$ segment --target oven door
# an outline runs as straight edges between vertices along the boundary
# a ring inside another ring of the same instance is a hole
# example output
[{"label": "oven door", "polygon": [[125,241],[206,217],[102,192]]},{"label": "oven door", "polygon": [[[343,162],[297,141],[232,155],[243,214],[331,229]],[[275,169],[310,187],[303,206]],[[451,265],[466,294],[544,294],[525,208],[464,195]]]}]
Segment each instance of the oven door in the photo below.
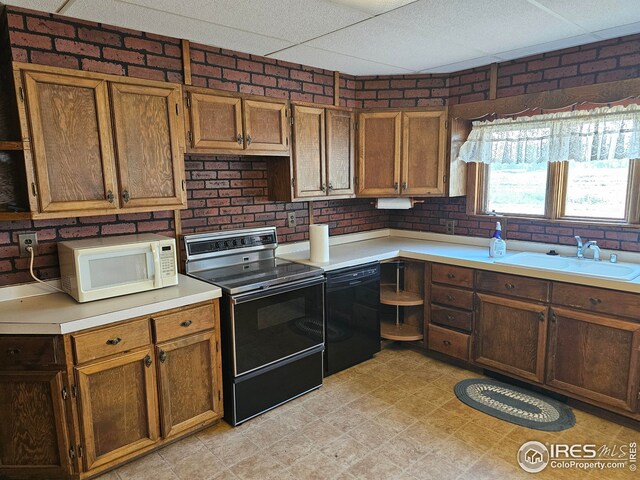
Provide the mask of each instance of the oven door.
[{"label": "oven door", "polygon": [[324,277],[303,280],[264,290],[238,295],[231,297],[231,324],[233,359],[233,372],[235,377],[245,374],[324,344]]}]

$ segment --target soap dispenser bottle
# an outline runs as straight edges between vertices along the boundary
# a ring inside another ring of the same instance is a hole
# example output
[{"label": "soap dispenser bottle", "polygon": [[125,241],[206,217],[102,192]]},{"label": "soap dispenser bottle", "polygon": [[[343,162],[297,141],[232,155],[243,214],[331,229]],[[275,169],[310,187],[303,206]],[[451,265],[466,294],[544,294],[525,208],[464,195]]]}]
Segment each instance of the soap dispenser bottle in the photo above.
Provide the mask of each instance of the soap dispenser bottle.
[{"label": "soap dispenser bottle", "polygon": [[506,242],[502,239],[501,234],[501,230],[502,230],[500,222],[496,222],[496,228],[492,237],[489,243],[489,257],[504,257],[506,252]]}]

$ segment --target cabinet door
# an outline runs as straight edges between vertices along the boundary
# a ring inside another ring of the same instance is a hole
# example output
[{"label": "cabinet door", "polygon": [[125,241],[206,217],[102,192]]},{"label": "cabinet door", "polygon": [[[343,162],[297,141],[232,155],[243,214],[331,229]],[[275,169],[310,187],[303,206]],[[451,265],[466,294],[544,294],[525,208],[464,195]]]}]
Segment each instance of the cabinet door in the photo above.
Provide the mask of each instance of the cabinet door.
[{"label": "cabinet door", "polygon": [[544,382],[544,364],[548,310],[546,305],[481,294],[477,294],[479,310],[476,319],[473,341],[474,345],[474,362],[488,367],[516,375],[531,381]]},{"label": "cabinet door", "polygon": [[183,132],[180,101],[180,87],[168,84],[161,87],[111,83],[116,150],[121,188],[121,203],[124,208],[143,207],[183,207],[185,193],[183,191]]},{"label": "cabinet door", "polygon": [[360,113],[358,117],[359,131],[359,141],[358,194],[364,196],[386,196],[399,195],[400,169],[401,112],[374,112],[372,113]]},{"label": "cabinet door", "polygon": [[39,475],[42,478],[58,477],[71,471],[67,424],[63,396],[63,376],[61,372],[51,371],[47,372],[0,372],[0,409],[2,413],[0,424],[0,478],[11,477],[12,473],[21,473],[23,478]]},{"label": "cabinet door", "polygon": [[316,197],[326,195],[326,180],[325,141],[325,112],[323,108],[318,108],[295,105],[293,109],[294,124],[293,129],[293,161],[295,184],[295,197],[299,198],[306,197]]},{"label": "cabinet door", "polygon": [[242,117],[241,98],[194,93],[190,93],[190,111],[191,147],[195,149],[201,148],[239,150],[243,149]]},{"label": "cabinet door", "polygon": [[640,324],[559,308],[553,308],[550,328],[547,384],[593,400],[629,411],[636,411],[638,388],[638,357],[640,345]]},{"label": "cabinet door", "polygon": [[406,195],[436,195],[445,193],[444,177],[445,173],[445,162],[446,130],[445,126],[446,116],[446,111],[428,111],[424,112],[403,112],[403,129],[402,141],[403,145],[401,194]]},{"label": "cabinet door", "polygon": [[30,128],[31,144],[35,166],[40,207],[41,212],[58,212],[82,210],[115,209],[116,181],[108,98],[106,82],[101,80],[74,76],[30,71],[23,71],[23,79],[27,106],[26,110]]},{"label": "cabinet door", "polygon": [[283,103],[249,100],[244,100],[244,137],[246,150],[261,150],[287,152],[289,151],[288,138],[288,131],[287,104]]},{"label": "cabinet door", "polygon": [[112,359],[91,364],[76,369],[79,392],[80,423],[85,451],[84,462],[87,470],[101,466],[155,443],[159,436],[156,379],[151,350],[147,348],[136,352],[119,355]]},{"label": "cabinet door", "polygon": [[327,187],[329,195],[354,195],[354,190],[353,180],[354,168],[354,115],[352,111],[327,109],[326,112],[326,147],[327,169]]},{"label": "cabinet door", "polygon": [[168,438],[203,423],[212,421],[222,416],[221,371],[216,333],[212,330],[155,346],[157,351],[161,417],[163,438]]}]

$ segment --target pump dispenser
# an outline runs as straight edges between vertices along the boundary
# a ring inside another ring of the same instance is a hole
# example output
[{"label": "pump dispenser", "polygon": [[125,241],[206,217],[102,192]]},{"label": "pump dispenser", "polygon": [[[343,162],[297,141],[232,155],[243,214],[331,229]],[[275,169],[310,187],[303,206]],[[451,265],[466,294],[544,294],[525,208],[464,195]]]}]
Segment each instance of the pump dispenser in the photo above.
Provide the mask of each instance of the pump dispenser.
[{"label": "pump dispenser", "polygon": [[496,222],[496,228],[490,240],[489,245],[489,256],[498,258],[500,257],[504,257],[506,252],[506,242],[502,239],[501,234],[501,230],[502,230],[500,222]]}]

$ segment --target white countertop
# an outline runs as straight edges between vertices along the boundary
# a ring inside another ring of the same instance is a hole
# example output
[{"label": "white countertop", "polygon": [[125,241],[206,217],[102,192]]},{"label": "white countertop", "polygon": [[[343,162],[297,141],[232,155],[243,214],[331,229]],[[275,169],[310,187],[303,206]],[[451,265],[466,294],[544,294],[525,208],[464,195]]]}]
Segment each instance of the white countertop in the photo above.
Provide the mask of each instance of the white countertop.
[{"label": "white countertop", "polygon": [[46,286],[31,284],[0,289],[0,334],[65,334],[159,312],[221,297],[221,289],[210,284],[180,274],[178,285],[155,290],[85,303],[79,303],[65,293],[51,293]]},{"label": "white countertop", "polygon": [[[330,238],[330,262],[322,263],[314,263],[309,260],[308,242],[281,246],[278,250],[278,257],[288,260],[322,268],[329,271],[371,262],[388,260],[396,257],[441,263],[578,284],[631,292],[640,293],[640,276],[632,281],[623,281],[578,275],[570,273],[494,263],[494,259],[488,256],[488,239],[396,230],[381,230],[373,232]],[[545,252],[553,248],[560,253],[570,255],[576,248],[546,244],[534,244],[527,242],[507,241],[507,257],[523,251],[532,251]],[[636,260],[634,253],[617,252],[627,261]]]}]

